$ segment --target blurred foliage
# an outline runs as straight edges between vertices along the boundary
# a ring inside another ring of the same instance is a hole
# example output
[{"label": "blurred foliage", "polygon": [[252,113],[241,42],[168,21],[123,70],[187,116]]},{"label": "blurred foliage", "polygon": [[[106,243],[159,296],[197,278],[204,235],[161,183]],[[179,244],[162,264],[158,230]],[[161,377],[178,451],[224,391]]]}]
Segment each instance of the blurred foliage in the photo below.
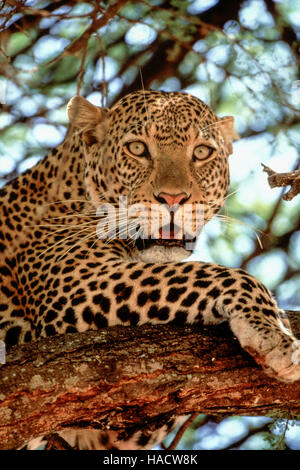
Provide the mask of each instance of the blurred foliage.
[{"label": "blurred foliage", "polygon": [[[300,446],[300,422],[286,417],[281,413],[276,417],[276,413],[271,413],[274,417],[247,417],[241,416],[227,417],[220,421],[213,416],[199,415],[193,423],[188,428],[183,435],[177,449],[186,450],[262,450],[299,450]],[[177,429],[164,441],[164,447],[169,446],[177,431]],[[157,449],[162,448],[158,446]]]},{"label": "blurred foliage", "polygon": [[241,138],[234,146],[234,153],[230,158],[232,184],[223,213],[207,225],[193,255],[195,259],[211,260],[230,266],[243,266],[273,290],[282,308],[300,309],[300,197],[288,202],[281,201],[282,190],[270,189],[260,164],[265,163],[276,171],[291,171],[299,166],[300,131],[300,89],[299,70],[300,0],[247,0],[243,1],[211,0],[190,0],[84,1],[13,0],[0,2],[0,101],[2,105],[0,115],[0,185],[36,163],[48,150],[63,141],[67,125],[66,106],[69,99],[78,92],[98,106],[109,106],[125,94],[142,87],[170,91],[185,90],[211,105],[219,116],[233,115]]}]

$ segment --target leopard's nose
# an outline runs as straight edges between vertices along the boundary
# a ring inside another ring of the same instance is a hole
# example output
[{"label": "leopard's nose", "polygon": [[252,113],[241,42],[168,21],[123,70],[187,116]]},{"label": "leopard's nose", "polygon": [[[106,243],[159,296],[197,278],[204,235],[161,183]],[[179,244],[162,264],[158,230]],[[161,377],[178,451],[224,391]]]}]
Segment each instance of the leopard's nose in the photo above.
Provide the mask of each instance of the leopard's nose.
[{"label": "leopard's nose", "polygon": [[190,196],[186,192],[182,192],[177,194],[172,194],[164,192],[160,192],[157,196],[155,194],[155,198],[161,203],[166,204],[170,207],[174,206],[175,205],[180,205],[184,203],[188,200]]}]

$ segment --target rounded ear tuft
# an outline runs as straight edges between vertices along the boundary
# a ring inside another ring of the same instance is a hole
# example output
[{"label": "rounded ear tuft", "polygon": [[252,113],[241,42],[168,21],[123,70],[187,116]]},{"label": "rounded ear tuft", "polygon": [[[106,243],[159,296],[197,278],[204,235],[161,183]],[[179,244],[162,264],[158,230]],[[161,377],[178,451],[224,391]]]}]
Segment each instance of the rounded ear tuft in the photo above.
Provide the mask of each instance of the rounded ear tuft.
[{"label": "rounded ear tuft", "polygon": [[[74,96],[69,102],[67,106],[67,113],[72,127],[78,129],[82,134],[85,141],[87,145],[91,145],[95,143],[101,139],[101,129],[104,120],[107,113],[107,109],[103,108],[99,108],[95,106],[84,98],[80,96]],[[100,135],[98,134],[100,129]]]},{"label": "rounded ear tuft", "polygon": [[231,116],[225,116],[220,119],[219,123],[221,124],[220,126],[224,140],[228,151],[231,155],[233,151],[232,146],[232,142],[239,139],[240,138],[237,132],[235,131],[234,126],[234,118]]}]

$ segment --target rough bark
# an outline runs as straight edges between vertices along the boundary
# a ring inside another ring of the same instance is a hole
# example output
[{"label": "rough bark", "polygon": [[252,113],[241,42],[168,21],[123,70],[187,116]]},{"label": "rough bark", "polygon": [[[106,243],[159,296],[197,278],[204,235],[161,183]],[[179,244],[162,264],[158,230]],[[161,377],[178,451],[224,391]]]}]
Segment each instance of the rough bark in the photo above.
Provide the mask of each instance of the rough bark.
[{"label": "rough bark", "polygon": [[278,187],[282,187],[291,186],[289,191],[283,195],[283,200],[291,200],[300,193],[300,170],[297,170],[285,173],[277,173],[268,167],[266,165],[262,164],[264,170],[268,175],[268,181],[271,188]]},{"label": "rough bark", "polygon": [[[154,425],[158,421],[162,422],[172,414],[176,415],[194,412],[213,414],[263,415],[275,409],[295,413],[300,413],[300,383],[286,384],[267,377],[247,353],[242,350],[226,325],[211,328],[179,327],[169,325],[149,326],[139,327],[115,327],[101,330],[55,337],[12,348],[7,357],[7,363],[0,368],[0,449],[13,449],[21,446],[31,438],[60,430],[66,427],[96,427],[102,429],[134,429]],[[300,332],[300,321],[299,314],[290,317],[296,334]]]}]

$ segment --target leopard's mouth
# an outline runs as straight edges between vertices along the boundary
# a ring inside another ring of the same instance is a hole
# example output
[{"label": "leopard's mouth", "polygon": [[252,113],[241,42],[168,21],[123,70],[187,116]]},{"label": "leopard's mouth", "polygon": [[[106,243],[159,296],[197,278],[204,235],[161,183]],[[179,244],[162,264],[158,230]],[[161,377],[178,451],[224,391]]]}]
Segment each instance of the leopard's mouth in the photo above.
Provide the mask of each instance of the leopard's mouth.
[{"label": "leopard's mouth", "polygon": [[174,247],[178,247],[190,250],[191,249],[187,247],[194,244],[196,240],[196,237],[189,237],[188,235],[182,234],[182,231],[179,227],[172,223],[169,225],[161,227],[158,231],[158,237],[153,236],[147,239],[142,238],[138,238],[135,240],[135,244],[138,250],[144,250],[150,248],[154,246],[162,246],[171,248]]}]

